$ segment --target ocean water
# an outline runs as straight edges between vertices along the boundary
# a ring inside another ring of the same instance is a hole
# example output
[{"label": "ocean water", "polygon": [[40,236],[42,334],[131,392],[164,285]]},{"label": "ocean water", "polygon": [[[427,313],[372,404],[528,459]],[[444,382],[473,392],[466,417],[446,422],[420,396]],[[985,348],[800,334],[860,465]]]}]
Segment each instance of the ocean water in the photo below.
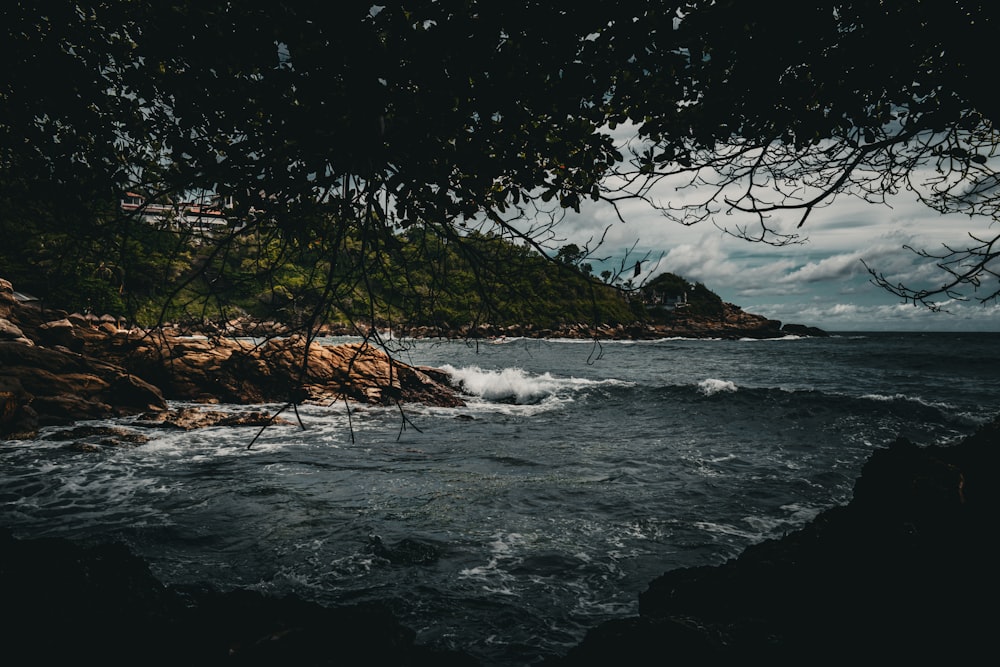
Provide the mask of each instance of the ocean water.
[{"label": "ocean water", "polygon": [[[476,342],[392,341],[402,361],[445,368],[469,396],[466,408],[354,408],[342,404],[299,407],[301,426],[270,427],[248,450],[257,428],[213,428],[190,432],[145,430],[151,440],[142,446],[82,452],[58,438],[60,428],[45,429],[36,441],[0,441],[0,523],[19,537],[53,536],[125,542],[167,583],[249,588],[275,594],[291,593],[329,605],[381,600],[419,634],[417,641],[466,650],[487,665],[525,665],[564,652],[600,621],[637,613],[637,596],[659,573],[679,567],[722,563],[752,543],[792,531],[824,509],[845,502],[868,455],[901,435],[921,444],[954,442],[1000,412],[1000,334],[877,333],[814,339],[609,342],[512,339]],[[129,418],[90,424],[129,426]]]}]

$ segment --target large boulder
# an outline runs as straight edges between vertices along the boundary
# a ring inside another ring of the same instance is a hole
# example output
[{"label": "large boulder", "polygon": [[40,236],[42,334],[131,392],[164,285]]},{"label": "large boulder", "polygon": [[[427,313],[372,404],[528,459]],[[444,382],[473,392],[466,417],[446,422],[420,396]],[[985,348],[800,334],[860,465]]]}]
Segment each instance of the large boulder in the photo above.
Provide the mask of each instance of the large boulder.
[{"label": "large boulder", "polygon": [[271,341],[260,349],[260,358],[268,361],[268,372],[299,381],[302,389],[310,399],[324,401],[349,399],[361,402],[384,405],[399,402],[415,402],[448,407],[463,406],[463,401],[447,383],[445,374],[435,369],[416,367],[401,363],[376,346],[365,342],[328,346],[307,342],[303,337],[293,337]]},{"label": "large boulder", "polygon": [[414,402],[442,406],[459,406],[464,403],[440,371],[412,366],[399,362],[377,346],[363,342],[329,346],[295,335],[258,342],[242,339],[194,337],[155,332],[102,337],[89,336],[87,349],[90,354],[111,359],[160,387],[167,398],[209,403],[323,402],[343,400],[382,405],[398,402]]},{"label": "large boulder", "polygon": [[75,333],[76,327],[68,317],[64,317],[46,322],[37,327],[36,331],[41,343],[49,347],[62,346],[76,352],[82,351],[84,346],[83,340]]},{"label": "large boulder", "polygon": [[922,448],[902,439],[874,453],[866,464],[848,505],[827,510],[806,526],[783,537],[756,544],[723,565],[677,569],[661,576],[639,597],[639,617],[617,620],[594,629],[566,656],[545,662],[551,667],[608,664],[660,664],[666,656],[675,661],[723,664],[762,661],[772,664],[839,663],[855,660],[925,663],[989,653],[993,650],[995,623],[988,611],[999,593],[992,526],[1000,506],[1000,487],[996,482],[1000,452],[1000,423],[998,419],[955,446]]},{"label": "large boulder", "polygon": [[39,426],[68,423],[74,421],[164,409],[167,403],[158,389],[116,365],[74,353],[65,348],[50,348],[13,341],[0,341],[0,400],[4,407],[0,414],[0,437],[30,437]]}]

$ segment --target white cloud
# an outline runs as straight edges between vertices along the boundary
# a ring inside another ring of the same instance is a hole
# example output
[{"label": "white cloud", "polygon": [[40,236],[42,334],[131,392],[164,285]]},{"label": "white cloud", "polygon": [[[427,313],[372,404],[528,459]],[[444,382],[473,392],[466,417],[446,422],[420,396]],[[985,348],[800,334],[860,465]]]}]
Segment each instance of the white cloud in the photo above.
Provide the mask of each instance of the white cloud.
[{"label": "white cloud", "polygon": [[794,284],[836,280],[840,280],[849,277],[853,277],[866,272],[863,265],[860,252],[853,252],[847,254],[833,255],[814,262],[810,262],[786,274],[781,278],[781,282]]},{"label": "white cloud", "polygon": [[956,331],[965,330],[1000,331],[1000,304],[985,305],[969,302],[948,302],[942,312],[933,312],[925,307],[902,303],[865,305],[864,304],[836,302],[832,303],[784,303],[760,304],[759,308],[769,316],[783,321],[811,324],[831,331],[890,330]]},{"label": "white cloud", "polygon": [[[705,284],[725,299],[754,312],[779,319],[838,329],[955,329],[1000,330],[1000,314],[995,306],[983,307],[972,301],[953,304],[952,313],[931,313],[927,309],[899,303],[899,298],[873,285],[865,264],[892,283],[918,288],[938,288],[947,278],[932,259],[922,258],[905,247],[936,252],[945,244],[960,245],[968,241],[969,232],[997,234],[985,219],[954,215],[944,216],[919,203],[911,192],[894,197],[888,206],[868,203],[855,197],[841,196],[832,205],[815,211],[800,230],[795,228],[798,218],[772,219],[767,223],[778,231],[802,233],[804,243],[778,247],[749,243],[725,234],[713,225],[739,223],[739,218],[722,215],[689,227],[668,220],[642,200],[621,201],[618,208],[624,224],[610,206],[590,203],[579,215],[571,214],[558,226],[559,235],[580,245],[604,237],[605,241],[594,257],[610,257],[604,268],[617,268],[627,250],[633,249],[628,266],[648,252],[653,259],[663,257],[659,264],[644,263],[644,279],[666,270]],[[677,203],[692,196],[693,192],[672,190],[667,193]]]}]

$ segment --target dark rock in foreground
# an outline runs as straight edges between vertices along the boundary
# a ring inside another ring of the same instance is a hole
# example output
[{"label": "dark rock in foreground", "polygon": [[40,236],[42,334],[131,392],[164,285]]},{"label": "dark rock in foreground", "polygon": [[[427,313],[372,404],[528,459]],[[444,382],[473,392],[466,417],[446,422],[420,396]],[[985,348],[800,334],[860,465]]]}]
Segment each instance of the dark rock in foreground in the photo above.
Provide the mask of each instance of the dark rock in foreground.
[{"label": "dark rock in foreground", "polygon": [[206,666],[223,665],[345,665],[470,666],[478,663],[463,653],[437,650],[415,644],[413,631],[399,624],[388,610],[374,604],[327,608],[295,598],[272,598],[250,591],[221,592],[164,587],[151,575],[145,563],[120,545],[83,546],[61,539],[17,540],[0,530],[0,583],[6,620],[0,627],[4,664],[68,664]]},{"label": "dark rock in foreground", "polygon": [[679,569],[660,576],[640,597],[640,616],[608,622],[595,629],[564,658],[545,662],[547,666],[690,663],[733,664],[756,660],[782,664],[841,664],[890,660],[891,664],[965,661],[994,652],[998,579],[994,533],[1000,504],[1000,490],[996,482],[1000,449],[999,419],[955,446],[920,448],[903,439],[872,455],[855,486],[851,503],[822,513],[809,525],[778,540],[763,541],[721,566]]}]

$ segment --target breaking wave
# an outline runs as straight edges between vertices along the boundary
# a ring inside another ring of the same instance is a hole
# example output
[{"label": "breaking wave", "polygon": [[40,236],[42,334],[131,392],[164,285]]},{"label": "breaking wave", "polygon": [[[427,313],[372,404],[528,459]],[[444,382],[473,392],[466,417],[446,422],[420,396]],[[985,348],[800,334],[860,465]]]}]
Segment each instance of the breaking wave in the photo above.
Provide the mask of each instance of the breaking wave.
[{"label": "breaking wave", "polygon": [[629,385],[630,383],[614,380],[592,380],[577,378],[562,378],[554,376],[549,373],[533,374],[522,369],[514,367],[495,370],[486,370],[476,366],[457,368],[446,364],[440,368],[450,374],[454,384],[467,394],[493,402],[513,403],[519,405],[536,404],[554,396],[575,392],[593,386],[610,384]]},{"label": "breaking wave", "polygon": [[706,396],[712,396],[719,393],[732,393],[737,391],[737,385],[731,381],[709,378],[698,382],[698,391]]}]

